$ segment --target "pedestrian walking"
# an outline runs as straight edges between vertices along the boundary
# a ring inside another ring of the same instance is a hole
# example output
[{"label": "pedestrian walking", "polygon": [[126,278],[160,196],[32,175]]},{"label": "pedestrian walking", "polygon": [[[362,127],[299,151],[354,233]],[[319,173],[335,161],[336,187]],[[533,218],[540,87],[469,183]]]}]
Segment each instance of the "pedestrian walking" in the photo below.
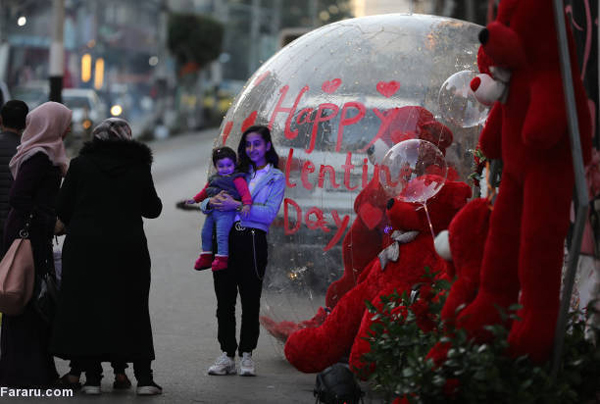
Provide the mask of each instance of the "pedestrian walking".
[{"label": "pedestrian walking", "polygon": [[[225,190],[231,197],[242,202],[239,209],[227,211],[214,210],[207,212],[201,235],[201,246],[202,250],[193,267],[197,270],[206,269],[212,267],[213,272],[227,268],[229,252],[228,246],[229,240],[229,233],[237,215],[243,218],[247,217],[252,201],[251,195],[247,185],[244,172],[236,171],[236,152],[227,146],[215,148],[212,153],[212,161],[217,172],[210,177],[207,183],[200,193],[187,201],[188,204],[200,203],[205,199],[216,195]],[[217,253],[213,262],[213,230],[216,226]]]},{"label": "pedestrian walking", "polygon": [[20,143],[22,131],[26,128],[26,119],[29,109],[25,102],[18,100],[10,100],[5,103],[0,110],[0,242],[2,242],[4,234],[4,225],[10,209],[9,200],[9,192],[14,180],[9,168],[10,161],[15,154]]},{"label": "pedestrian walking", "polygon": [[[236,351],[241,358],[240,363],[240,376],[254,376],[256,372],[252,353],[257,345],[259,334],[259,313],[263,279],[268,259],[267,250],[267,233],[278,212],[284,196],[285,183],[284,174],[277,168],[279,159],[272,142],[270,130],[264,126],[252,126],[243,133],[238,146],[239,170],[247,173],[246,178],[253,202],[247,217],[238,215],[229,236],[229,261],[226,269],[212,272],[217,303],[218,341],[223,352],[207,370],[210,375],[236,374],[235,357]],[[234,211],[244,205],[225,192],[221,193],[204,201],[201,206],[203,210]],[[242,312],[239,346],[236,337],[235,309],[238,292],[240,296]]]},{"label": "pedestrian walking", "polygon": [[162,388],[154,382],[151,364],[155,357],[148,303],[151,279],[150,271],[151,263],[142,218],[157,218],[161,213],[162,203],[156,192],[151,173],[152,154],[149,147],[132,139],[131,129],[127,121],[117,118],[109,118],[94,129],[92,140],[84,144],[77,157],[72,160],[58,197],[57,208],[59,219],[65,223],[66,233],[62,254],[63,262],[62,284],[50,347],[55,356],[75,361],[86,373],[86,382],[82,388],[84,394],[101,394],[102,362],[109,361],[133,363],[138,395],[153,395],[162,393]]},{"label": "pedestrian walking", "polygon": [[[68,163],[63,142],[64,138],[70,130],[72,112],[61,103],[47,102],[34,109],[27,115],[26,126],[16,153],[9,163],[10,171],[15,179],[9,194],[10,211],[6,221],[4,230],[3,255],[27,222],[30,221],[29,236],[33,250],[36,278],[40,278],[54,270],[52,240],[54,234],[61,231],[56,215],[55,204],[61,180],[67,170]],[[2,328],[0,340],[0,385],[16,387],[38,387],[47,386],[55,382],[58,376],[53,358],[48,351],[51,327],[35,309],[33,302],[29,302],[21,315],[15,316],[4,315],[2,319]],[[33,290],[40,290],[37,284]]]}]

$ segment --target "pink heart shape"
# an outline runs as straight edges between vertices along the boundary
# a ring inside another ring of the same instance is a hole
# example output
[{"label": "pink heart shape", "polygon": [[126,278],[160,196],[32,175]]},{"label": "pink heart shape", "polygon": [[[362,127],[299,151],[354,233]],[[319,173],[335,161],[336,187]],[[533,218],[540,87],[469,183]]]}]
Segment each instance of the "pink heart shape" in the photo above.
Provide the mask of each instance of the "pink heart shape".
[{"label": "pink heart shape", "polygon": [[387,98],[391,97],[393,95],[397,92],[400,87],[400,83],[399,83],[395,81],[392,81],[388,82],[379,82],[376,87],[378,92]]},{"label": "pink heart shape", "polygon": [[230,135],[233,125],[233,121],[230,121],[225,124],[222,136],[223,140],[223,145],[225,145],[229,135]]},{"label": "pink heart shape", "polygon": [[257,115],[257,111],[253,111],[243,122],[241,129],[242,133],[251,126],[253,125],[256,119]]},{"label": "pink heart shape", "polygon": [[258,76],[254,82],[254,86],[258,86],[264,79],[270,75],[270,71],[267,71],[265,72],[259,76]]},{"label": "pink heart shape", "polygon": [[327,93],[331,93],[335,92],[340,85],[341,85],[342,81],[340,78],[335,78],[334,80],[328,81],[323,82],[322,86],[322,90]]}]

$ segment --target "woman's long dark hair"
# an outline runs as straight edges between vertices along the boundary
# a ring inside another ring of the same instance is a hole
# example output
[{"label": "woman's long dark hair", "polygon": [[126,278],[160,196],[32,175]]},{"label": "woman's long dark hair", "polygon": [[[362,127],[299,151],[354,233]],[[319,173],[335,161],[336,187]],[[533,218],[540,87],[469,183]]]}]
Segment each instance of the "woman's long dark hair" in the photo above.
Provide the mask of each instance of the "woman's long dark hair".
[{"label": "woman's long dark hair", "polygon": [[265,126],[258,125],[249,127],[246,131],[244,131],[238,145],[238,150],[239,170],[245,172],[249,172],[250,165],[256,171],[256,166],[249,158],[246,153],[246,138],[249,133],[256,133],[260,134],[263,140],[271,145],[265,156],[267,163],[271,163],[276,168],[278,168],[279,158],[272,141],[270,130]]}]

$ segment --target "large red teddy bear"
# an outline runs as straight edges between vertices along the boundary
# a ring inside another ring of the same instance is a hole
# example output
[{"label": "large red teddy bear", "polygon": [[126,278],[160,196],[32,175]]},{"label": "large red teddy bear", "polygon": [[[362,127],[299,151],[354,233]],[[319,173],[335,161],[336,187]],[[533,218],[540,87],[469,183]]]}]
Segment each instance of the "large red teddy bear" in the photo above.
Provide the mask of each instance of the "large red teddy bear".
[{"label": "large red teddy bear", "polygon": [[[305,328],[292,333],[286,342],[284,350],[287,360],[300,371],[309,373],[318,372],[337,362],[345,355],[350,353],[352,358],[358,358],[370,348],[363,338],[367,336],[371,325],[371,316],[366,310],[365,301],[378,302],[381,296],[388,295],[395,291],[409,291],[416,283],[421,282],[427,266],[431,271],[439,271],[443,266],[442,259],[436,254],[426,213],[420,204],[402,202],[398,196],[388,202],[387,214],[393,230],[392,237],[396,241],[386,249],[386,258],[388,250],[398,248],[398,255],[390,261],[378,257],[371,262],[360,277],[359,283],[342,297],[322,325],[312,328]],[[442,188],[439,193],[428,201],[428,209],[432,225],[437,232],[445,229],[454,215],[464,206],[471,193],[470,189],[465,183],[448,181]]]},{"label": "large red teddy bear", "polygon": [[[457,324],[478,340],[484,341],[491,337],[483,326],[502,322],[497,306],[505,309],[518,302],[522,306],[517,314],[520,319],[511,325],[509,336],[510,352],[514,357],[527,354],[537,363],[546,360],[551,352],[558,310],[564,243],[569,224],[569,210],[574,183],[574,175],[567,126],[567,119],[552,5],[546,0],[501,0],[497,18],[480,33],[481,46],[493,66],[500,67],[511,73],[505,103],[495,102],[480,138],[480,148],[489,159],[502,159],[504,163],[501,184],[491,217],[490,227],[482,262],[480,286],[476,299],[458,315]],[[589,161],[591,151],[590,120],[585,94],[578,72],[573,43],[570,36],[572,79],[575,92],[584,160]]]}]

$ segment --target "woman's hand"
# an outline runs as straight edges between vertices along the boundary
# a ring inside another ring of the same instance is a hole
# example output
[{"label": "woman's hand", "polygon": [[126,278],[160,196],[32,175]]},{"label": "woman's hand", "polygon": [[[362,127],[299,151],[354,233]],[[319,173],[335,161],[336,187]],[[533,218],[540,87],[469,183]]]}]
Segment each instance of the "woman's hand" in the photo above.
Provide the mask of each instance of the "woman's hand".
[{"label": "woman's hand", "polygon": [[65,234],[66,230],[66,228],[63,222],[59,219],[57,219],[55,223],[54,232],[55,235],[59,236]]},{"label": "woman's hand", "polygon": [[224,191],[222,191],[215,196],[210,198],[209,203],[211,208],[220,211],[229,211],[237,209],[241,204],[241,202],[233,199],[231,196]]}]

